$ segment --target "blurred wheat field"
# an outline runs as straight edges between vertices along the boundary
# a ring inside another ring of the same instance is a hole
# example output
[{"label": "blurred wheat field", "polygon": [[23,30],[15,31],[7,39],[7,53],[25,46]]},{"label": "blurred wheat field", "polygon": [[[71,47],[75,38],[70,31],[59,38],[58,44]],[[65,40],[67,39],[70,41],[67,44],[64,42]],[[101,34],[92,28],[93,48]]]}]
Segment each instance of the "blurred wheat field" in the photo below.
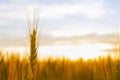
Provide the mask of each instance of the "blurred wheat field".
[{"label": "blurred wheat field", "polygon": [[114,59],[109,56],[106,58],[99,57],[98,59],[90,59],[85,61],[85,60],[81,58],[78,60],[74,61],[63,58],[64,59],[58,59],[54,60],[51,58],[50,58],[47,60],[41,60],[43,61],[37,60],[36,67],[34,71],[35,71],[35,75],[32,79],[32,71],[30,67],[30,62],[27,56],[22,59],[19,58],[19,56],[13,55],[12,55],[6,59],[4,57],[1,51],[0,53],[0,80],[32,80],[30,79],[37,80],[120,80],[120,61],[118,59]]}]

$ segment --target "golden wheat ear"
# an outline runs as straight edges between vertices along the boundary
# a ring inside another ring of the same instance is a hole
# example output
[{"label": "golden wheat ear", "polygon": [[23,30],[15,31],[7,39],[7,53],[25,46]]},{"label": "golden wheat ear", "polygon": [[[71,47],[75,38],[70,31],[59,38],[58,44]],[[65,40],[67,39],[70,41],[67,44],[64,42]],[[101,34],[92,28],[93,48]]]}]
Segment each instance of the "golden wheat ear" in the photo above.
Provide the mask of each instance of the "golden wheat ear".
[{"label": "golden wheat ear", "polygon": [[38,50],[37,38],[37,34],[38,30],[37,32],[38,28],[38,19],[39,15],[38,17],[39,10],[38,9],[34,9],[33,12],[33,17],[31,21],[30,17],[32,17],[27,15],[27,19],[28,29],[29,43],[29,48],[30,52],[29,50],[30,54],[30,57],[29,57],[31,68],[33,74],[34,72],[36,67],[37,59],[37,55],[38,51],[37,48]]}]

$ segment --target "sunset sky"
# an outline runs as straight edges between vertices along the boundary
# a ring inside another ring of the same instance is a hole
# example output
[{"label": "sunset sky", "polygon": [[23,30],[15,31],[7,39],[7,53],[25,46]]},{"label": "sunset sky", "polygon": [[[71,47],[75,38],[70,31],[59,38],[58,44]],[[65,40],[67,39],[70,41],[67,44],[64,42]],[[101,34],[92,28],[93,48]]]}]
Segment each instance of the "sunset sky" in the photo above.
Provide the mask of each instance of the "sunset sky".
[{"label": "sunset sky", "polygon": [[64,42],[70,40],[71,42],[75,42],[76,40],[80,39],[83,41],[87,41],[89,40],[95,42],[95,41],[100,42],[104,42],[107,40],[113,39],[112,38],[112,33],[117,31],[118,32],[119,32],[120,26],[120,8],[119,10],[120,4],[119,6],[120,1],[118,0],[71,0],[21,0],[0,0],[0,46],[11,46],[11,45],[15,46],[22,45],[24,42],[26,36],[27,28],[27,24],[25,14],[28,9],[34,8],[38,7],[40,11],[39,26],[39,30],[42,31],[42,40],[44,41],[43,44],[52,44],[54,40],[55,41],[62,41]]}]

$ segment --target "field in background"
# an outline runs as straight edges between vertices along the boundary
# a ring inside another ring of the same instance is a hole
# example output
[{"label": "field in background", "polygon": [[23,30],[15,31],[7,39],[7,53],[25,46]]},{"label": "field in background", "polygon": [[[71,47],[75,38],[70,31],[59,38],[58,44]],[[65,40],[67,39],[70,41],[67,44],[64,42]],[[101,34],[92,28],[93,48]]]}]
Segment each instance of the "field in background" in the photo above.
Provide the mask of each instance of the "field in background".
[{"label": "field in background", "polygon": [[[106,58],[99,57],[98,59],[90,59],[86,61],[81,58],[78,60],[74,61],[63,58],[64,59],[58,59],[54,60],[51,58],[50,58],[47,60],[40,61],[38,60],[36,64],[36,67],[34,71],[35,73],[34,80],[120,80],[120,61],[118,59],[114,59],[109,56]],[[25,56],[22,60],[18,57],[20,56],[12,55],[6,59],[4,59],[4,57],[1,51],[0,56],[0,80],[31,80],[32,74],[30,66],[30,64],[28,56]]]}]

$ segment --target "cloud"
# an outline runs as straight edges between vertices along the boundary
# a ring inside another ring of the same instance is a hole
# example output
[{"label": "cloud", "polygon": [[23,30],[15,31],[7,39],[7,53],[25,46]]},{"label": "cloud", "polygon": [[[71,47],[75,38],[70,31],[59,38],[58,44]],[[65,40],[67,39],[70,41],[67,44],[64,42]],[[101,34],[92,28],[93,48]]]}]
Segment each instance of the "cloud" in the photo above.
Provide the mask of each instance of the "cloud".
[{"label": "cloud", "polygon": [[[107,34],[101,35],[94,33],[88,33],[90,34],[83,35],[79,35],[75,36],[75,35],[67,37],[54,37],[53,35],[49,34],[43,34],[41,35],[40,44],[43,45],[49,45],[58,44],[62,45],[63,43],[63,45],[67,43],[67,44],[72,45],[77,45],[83,43],[101,43],[110,44],[114,44],[112,43],[116,40],[114,39],[119,40],[120,40],[120,36],[118,36],[115,38],[116,37],[112,34]],[[27,43],[25,41],[27,40],[24,35],[24,37],[22,36],[20,36],[13,39],[14,38],[8,38],[7,39],[7,36],[5,40],[2,40],[4,39],[0,37],[0,45],[1,43],[0,47],[5,46],[23,46]],[[9,39],[9,43],[8,40],[8,39]]]},{"label": "cloud", "polygon": [[83,16],[87,18],[100,18],[101,17],[106,13],[104,9],[103,8],[102,4],[97,3],[93,3],[91,4],[78,4],[70,5],[72,4],[68,5],[70,4],[61,5],[57,5],[47,6],[43,6],[43,9],[42,14],[43,12],[42,16],[45,18],[60,18],[70,15],[78,15]]},{"label": "cloud", "polygon": [[0,7],[0,11],[1,9],[0,14],[1,12],[0,18],[4,18],[4,19],[8,18],[13,19],[25,20],[25,13],[27,8],[32,8],[36,7],[40,8],[40,16],[41,18],[50,19],[54,19],[63,18],[70,15],[78,15],[88,18],[99,18],[103,16],[105,13],[106,15],[106,11],[104,9],[103,3],[99,1],[93,1],[89,3],[83,3],[69,4],[65,4],[51,5],[47,5],[41,4],[43,5],[35,4],[31,4],[33,3],[26,5],[21,5],[17,4],[19,5],[12,3],[14,4],[1,4]]}]

